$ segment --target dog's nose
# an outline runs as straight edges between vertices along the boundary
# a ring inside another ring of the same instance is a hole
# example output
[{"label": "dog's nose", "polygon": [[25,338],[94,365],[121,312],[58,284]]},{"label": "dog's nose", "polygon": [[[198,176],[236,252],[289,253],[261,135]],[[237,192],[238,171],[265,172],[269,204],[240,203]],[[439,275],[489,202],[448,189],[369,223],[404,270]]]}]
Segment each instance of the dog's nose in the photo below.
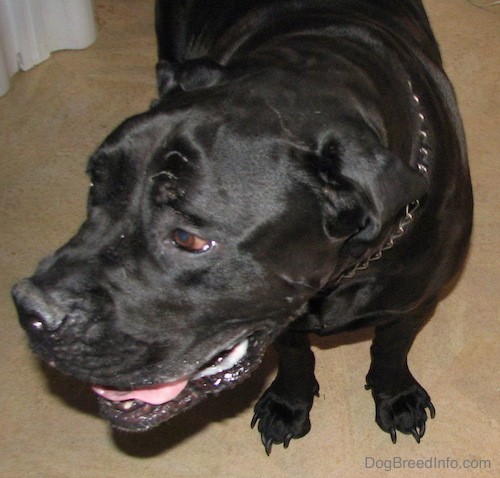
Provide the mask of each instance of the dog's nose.
[{"label": "dog's nose", "polygon": [[24,279],[15,285],[12,290],[14,301],[18,310],[19,318],[22,326],[29,332],[40,332],[44,331],[53,332],[59,328],[63,322],[66,315],[66,311],[54,302],[43,290],[38,287],[29,279]]}]

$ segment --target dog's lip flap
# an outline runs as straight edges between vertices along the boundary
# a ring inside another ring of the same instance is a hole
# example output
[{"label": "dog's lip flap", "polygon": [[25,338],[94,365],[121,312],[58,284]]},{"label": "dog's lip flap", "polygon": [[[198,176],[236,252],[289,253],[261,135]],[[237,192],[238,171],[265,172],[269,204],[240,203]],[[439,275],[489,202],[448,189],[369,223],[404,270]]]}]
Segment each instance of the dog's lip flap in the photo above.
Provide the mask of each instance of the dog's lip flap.
[{"label": "dog's lip flap", "polygon": [[191,379],[197,379],[223,372],[228,370],[236,364],[244,357],[247,352],[249,344],[248,338],[237,344],[225,354],[219,355],[210,365],[199,371],[193,376],[184,376],[174,381],[127,391],[108,388],[97,385],[92,386],[93,391],[98,395],[112,402],[122,402],[132,400],[136,400],[153,405],[161,405],[175,399],[184,390]]},{"label": "dog's lip flap", "polygon": [[96,385],[92,386],[93,391],[98,395],[110,401],[118,402],[132,400],[136,400],[153,405],[160,405],[176,398],[184,389],[188,383],[188,378],[183,377],[175,381],[169,382],[162,384],[129,391],[123,391],[111,389]]}]

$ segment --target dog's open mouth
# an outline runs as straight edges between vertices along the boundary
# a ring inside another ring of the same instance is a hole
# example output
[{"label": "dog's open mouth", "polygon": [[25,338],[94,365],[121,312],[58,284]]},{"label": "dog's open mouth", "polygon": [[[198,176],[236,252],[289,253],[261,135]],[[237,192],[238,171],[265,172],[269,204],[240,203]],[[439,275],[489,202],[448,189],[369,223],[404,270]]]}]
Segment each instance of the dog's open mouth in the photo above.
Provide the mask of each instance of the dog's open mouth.
[{"label": "dog's open mouth", "polygon": [[209,395],[216,395],[224,390],[232,388],[250,376],[251,372],[260,364],[269,340],[254,334],[238,343],[230,349],[220,353],[208,364],[191,376],[181,377],[174,381],[134,390],[123,391],[106,388],[95,385],[92,388],[99,397],[100,411],[104,418],[110,420],[114,427],[129,431],[145,431],[169,419],[179,413],[197,404]]}]

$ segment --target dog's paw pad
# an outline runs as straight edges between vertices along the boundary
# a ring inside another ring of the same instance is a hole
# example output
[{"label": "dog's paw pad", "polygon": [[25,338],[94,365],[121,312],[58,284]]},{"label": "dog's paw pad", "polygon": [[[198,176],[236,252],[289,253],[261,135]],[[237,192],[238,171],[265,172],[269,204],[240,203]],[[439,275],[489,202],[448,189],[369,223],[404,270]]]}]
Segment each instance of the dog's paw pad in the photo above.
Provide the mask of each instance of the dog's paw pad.
[{"label": "dog's paw pad", "polygon": [[408,389],[395,395],[390,395],[382,393],[374,393],[376,408],[376,421],[382,430],[390,434],[392,442],[396,444],[397,438],[397,430],[405,434],[412,435],[419,444],[424,435],[426,428],[426,421],[428,417],[427,408],[432,419],[435,415],[435,410],[427,393],[420,385],[416,384]]},{"label": "dog's paw pad", "polygon": [[271,454],[272,444],[283,444],[286,449],[289,445],[291,440],[302,437],[308,433],[311,427],[309,416],[313,398],[309,400],[294,398],[284,397],[279,394],[274,392],[271,387],[265,393],[257,403],[254,409],[255,412],[251,424],[253,429],[258,422],[258,430],[267,455]]}]

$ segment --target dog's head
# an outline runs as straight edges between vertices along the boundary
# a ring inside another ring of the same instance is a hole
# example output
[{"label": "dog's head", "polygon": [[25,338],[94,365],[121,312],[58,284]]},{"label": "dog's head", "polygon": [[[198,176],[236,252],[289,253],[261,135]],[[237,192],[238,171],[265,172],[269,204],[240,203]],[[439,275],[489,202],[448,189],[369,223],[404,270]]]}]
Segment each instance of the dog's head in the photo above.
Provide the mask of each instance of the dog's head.
[{"label": "dog's head", "polygon": [[218,86],[220,75],[207,86],[196,82],[193,88],[173,87],[151,110],[127,120],[112,133],[90,159],[88,170],[91,180],[87,219],[70,242],[41,262],[34,276],[15,285],[14,294],[21,320],[39,357],[62,371],[94,384],[103,414],[123,429],[147,429],[197,402],[210,393],[216,393],[241,381],[257,366],[268,344],[307,308],[307,304],[352,258],[349,251],[367,250],[378,241],[385,224],[393,219],[406,204],[421,196],[425,186],[419,175],[383,148],[383,126],[378,133],[356,106],[356,98],[327,96],[318,88],[305,99],[301,92],[316,85],[303,83],[303,75],[265,73]]}]

